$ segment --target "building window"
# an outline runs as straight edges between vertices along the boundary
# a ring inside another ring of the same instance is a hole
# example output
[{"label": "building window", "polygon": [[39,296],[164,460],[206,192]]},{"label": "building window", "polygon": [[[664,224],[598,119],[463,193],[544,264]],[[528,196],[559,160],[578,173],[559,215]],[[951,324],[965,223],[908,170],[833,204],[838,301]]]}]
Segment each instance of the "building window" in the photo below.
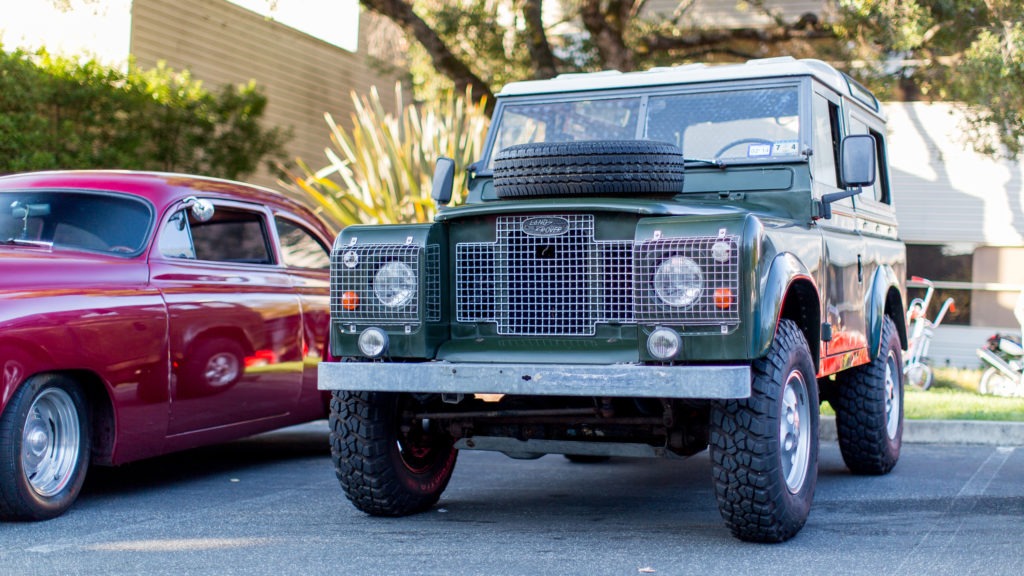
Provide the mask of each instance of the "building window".
[{"label": "building window", "polygon": [[[954,299],[955,311],[947,312],[942,324],[970,325],[971,291],[968,285],[972,282],[973,250],[953,245],[907,244],[907,278],[921,277],[938,284],[931,298],[927,312],[927,318],[934,320],[945,300],[950,296]],[[926,288],[914,286],[912,282],[908,286],[907,293],[908,301],[917,298],[926,298]],[[952,288],[947,283],[965,283],[963,288]]]}]

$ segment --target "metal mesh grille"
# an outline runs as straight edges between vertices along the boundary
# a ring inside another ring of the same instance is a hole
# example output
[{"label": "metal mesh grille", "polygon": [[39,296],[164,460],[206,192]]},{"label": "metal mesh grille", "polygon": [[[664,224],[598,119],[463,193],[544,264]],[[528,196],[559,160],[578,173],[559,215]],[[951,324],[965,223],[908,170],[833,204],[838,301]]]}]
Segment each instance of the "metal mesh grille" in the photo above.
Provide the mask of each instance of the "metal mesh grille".
[{"label": "metal mesh grille", "polygon": [[438,245],[429,245],[425,247],[426,260],[425,299],[426,320],[429,322],[440,322],[441,318],[441,299],[440,276],[440,250]]},{"label": "metal mesh grille", "polygon": [[[335,250],[332,256],[331,301],[331,313],[333,319],[343,322],[373,323],[382,325],[393,324],[418,324],[420,305],[419,282],[421,271],[421,254],[423,250],[420,246],[393,244],[365,244],[367,245],[348,246]],[[377,272],[388,262],[400,262],[409,267],[415,278],[417,287],[406,302],[396,307],[389,307],[382,303],[375,293],[374,282]],[[440,315],[439,277],[426,280],[427,292],[427,310],[431,309],[431,286],[433,283],[438,319]],[[349,310],[342,306],[342,295],[348,292],[354,292],[359,300],[355,310]],[[435,247],[435,262],[439,259]],[[428,270],[430,258],[428,249]]]},{"label": "metal mesh grille", "polygon": [[594,219],[592,215],[561,215],[557,216],[510,216],[497,218],[496,243],[464,243],[456,245],[456,319],[461,322],[497,322],[499,335],[593,335],[598,322],[633,322],[632,241],[600,242],[594,241]]},{"label": "metal mesh grille", "polygon": [[[723,330],[739,324],[739,272],[738,236],[723,235],[716,237],[675,238],[646,241],[636,246],[636,289],[637,319],[642,322],[659,323],[704,327],[709,331]],[[691,260],[699,266],[703,282],[703,288],[695,301],[687,307],[673,307],[663,302],[655,292],[653,279],[658,268],[666,259],[679,255]]]}]

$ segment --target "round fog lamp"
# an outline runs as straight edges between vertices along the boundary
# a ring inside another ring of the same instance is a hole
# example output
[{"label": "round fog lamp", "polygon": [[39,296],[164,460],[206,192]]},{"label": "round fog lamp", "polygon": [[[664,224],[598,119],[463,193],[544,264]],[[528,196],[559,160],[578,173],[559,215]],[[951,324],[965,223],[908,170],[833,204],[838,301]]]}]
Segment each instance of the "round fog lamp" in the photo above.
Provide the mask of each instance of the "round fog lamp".
[{"label": "round fog lamp", "polygon": [[654,330],[649,337],[647,343],[648,350],[652,357],[662,360],[670,359],[676,356],[681,348],[681,338],[677,332],[669,328],[659,327]]},{"label": "round fog lamp", "polygon": [[361,352],[366,356],[370,358],[377,358],[381,356],[386,352],[388,345],[388,336],[381,328],[367,328],[359,335],[358,342],[358,346]]}]

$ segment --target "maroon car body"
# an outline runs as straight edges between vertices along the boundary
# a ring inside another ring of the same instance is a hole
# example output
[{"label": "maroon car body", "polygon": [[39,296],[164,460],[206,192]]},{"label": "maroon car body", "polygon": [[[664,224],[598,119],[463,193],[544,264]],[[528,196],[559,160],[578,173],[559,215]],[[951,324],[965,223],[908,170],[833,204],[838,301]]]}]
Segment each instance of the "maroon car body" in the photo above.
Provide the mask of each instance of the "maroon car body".
[{"label": "maroon car body", "polygon": [[44,519],[63,513],[78,495],[88,464],[113,465],[235,438],[324,417],[326,400],[316,383],[317,365],[327,351],[329,312],[329,249],[336,231],[307,208],[271,190],[229,181],[175,174],[110,171],[68,171],[0,176],[0,519]]}]

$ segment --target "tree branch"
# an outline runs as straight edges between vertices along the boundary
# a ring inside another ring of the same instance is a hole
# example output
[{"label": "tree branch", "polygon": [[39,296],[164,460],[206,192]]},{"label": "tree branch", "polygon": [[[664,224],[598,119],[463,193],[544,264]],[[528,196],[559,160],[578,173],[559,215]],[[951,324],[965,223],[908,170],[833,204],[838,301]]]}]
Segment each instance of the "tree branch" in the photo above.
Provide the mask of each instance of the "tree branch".
[{"label": "tree branch", "polygon": [[401,0],[360,0],[361,4],[367,9],[391,20],[401,28],[405,33],[418,41],[428,53],[435,68],[453,81],[457,91],[463,92],[469,87],[472,91],[473,97],[479,100],[486,98],[486,110],[489,115],[493,111],[494,95],[490,87],[453,53],[435,31],[414,12],[411,4]]},{"label": "tree branch", "polygon": [[557,73],[556,60],[548,40],[542,21],[542,0],[521,0],[521,9],[525,23],[525,28],[529,52],[535,66],[534,75],[535,79],[545,79],[554,77]]}]

